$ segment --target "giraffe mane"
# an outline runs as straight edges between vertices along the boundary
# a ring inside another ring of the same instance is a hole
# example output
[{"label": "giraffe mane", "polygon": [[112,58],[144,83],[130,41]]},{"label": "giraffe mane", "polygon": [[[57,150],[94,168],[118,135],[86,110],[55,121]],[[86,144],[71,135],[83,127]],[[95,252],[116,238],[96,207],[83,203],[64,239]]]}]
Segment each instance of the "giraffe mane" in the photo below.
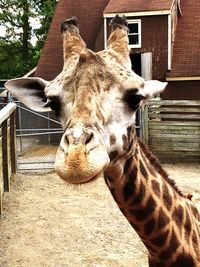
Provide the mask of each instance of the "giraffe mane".
[{"label": "giraffe mane", "polygon": [[190,194],[184,194],[177,186],[175,181],[169,177],[169,175],[163,168],[156,156],[154,156],[143,142],[142,142],[139,137],[137,140],[139,145],[141,149],[145,155],[149,160],[152,165],[155,169],[163,178],[169,185],[173,187],[176,192],[182,197],[186,198],[190,200],[192,199],[192,195]]}]

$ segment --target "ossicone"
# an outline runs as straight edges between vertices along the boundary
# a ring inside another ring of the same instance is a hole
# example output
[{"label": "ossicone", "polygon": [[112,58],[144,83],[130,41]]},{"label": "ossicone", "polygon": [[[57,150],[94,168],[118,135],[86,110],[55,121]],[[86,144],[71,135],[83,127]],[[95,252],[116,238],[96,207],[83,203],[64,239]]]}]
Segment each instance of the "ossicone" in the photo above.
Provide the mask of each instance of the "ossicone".
[{"label": "ossicone", "polygon": [[67,19],[60,23],[60,29],[61,33],[62,33],[68,30],[71,26],[76,26],[77,28],[78,24],[78,20],[77,17],[74,16],[69,19]]},{"label": "ossicone", "polygon": [[121,28],[124,26],[128,28],[128,23],[124,15],[122,16],[121,16],[117,14],[111,21],[110,24],[111,28],[114,29],[118,27]]}]

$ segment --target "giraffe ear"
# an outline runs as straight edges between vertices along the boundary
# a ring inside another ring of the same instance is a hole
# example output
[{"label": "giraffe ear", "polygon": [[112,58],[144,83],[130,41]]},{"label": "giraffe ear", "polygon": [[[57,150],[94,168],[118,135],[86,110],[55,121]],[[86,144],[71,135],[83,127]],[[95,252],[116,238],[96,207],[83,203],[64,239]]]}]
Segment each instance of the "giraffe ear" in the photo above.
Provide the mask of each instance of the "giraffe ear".
[{"label": "giraffe ear", "polygon": [[167,84],[166,82],[162,82],[156,80],[152,80],[148,81],[145,81],[144,87],[137,89],[132,89],[124,91],[123,100],[128,106],[132,111],[136,111],[140,106],[144,106],[146,101],[147,100],[156,95],[163,92]]},{"label": "giraffe ear", "polygon": [[143,88],[139,88],[138,93],[142,95],[147,99],[148,99],[154,96],[163,92],[167,85],[167,82],[162,82],[155,80],[148,80],[150,81],[145,81],[144,87]]},{"label": "giraffe ear", "polygon": [[52,110],[44,104],[48,103],[47,102],[47,98],[44,90],[46,86],[47,86],[49,82],[43,79],[35,77],[25,77],[23,78],[18,78],[10,80],[6,82],[5,87],[11,94],[14,97],[25,105],[29,108],[36,111],[41,112],[47,112]]}]

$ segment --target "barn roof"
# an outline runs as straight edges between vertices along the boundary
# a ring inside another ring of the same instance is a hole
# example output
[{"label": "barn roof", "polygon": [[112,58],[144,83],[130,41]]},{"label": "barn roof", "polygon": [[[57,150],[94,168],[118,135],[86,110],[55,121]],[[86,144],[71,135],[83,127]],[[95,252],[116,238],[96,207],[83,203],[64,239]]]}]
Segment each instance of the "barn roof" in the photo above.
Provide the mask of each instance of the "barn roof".
[{"label": "barn roof", "polygon": [[170,10],[174,1],[175,0],[125,0],[127,1],[121,0],[110,0],[107,6],[104,11],[104,14],[113,13],[124,13],[135,12],[154,11],[163,11]]},{"label": "barn roof", "polygon": [[62,37],[59,31],[59,25],[61,21],[72,16],[76,15],[79,21],[79,27],[81,35],[84,40],[89,48],[94,49],[95,42],[101,26],[103,23],[103,18],[102,14],[109,0],[86,0],[82,1],[66,0],[60,0],[57,5],[51,25],[43,49],[35,74],[35,76],[38,76],[48,80],[51,80],[57,76],[61,72],[63,64],[63,60]]},{"label": "barn roof", "polygon": [[200,10],[200,0],[185,0],[181,2],[182,17],[179,19],[176,32],[172,61],[172,70],[168,76],[172,78],[173,77],[200,77],[200,18],[199,14]]}]

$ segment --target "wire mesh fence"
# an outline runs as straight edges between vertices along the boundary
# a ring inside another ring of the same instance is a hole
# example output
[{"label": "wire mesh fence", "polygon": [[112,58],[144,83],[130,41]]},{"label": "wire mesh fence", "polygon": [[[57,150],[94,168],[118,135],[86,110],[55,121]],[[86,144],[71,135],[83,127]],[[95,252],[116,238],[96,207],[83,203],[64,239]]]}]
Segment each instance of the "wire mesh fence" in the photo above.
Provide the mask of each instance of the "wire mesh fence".
[{"label": "wire mesh fence", "polygon": [[50,169],[54,169],[54,164],[57,148],[63,132],[60,122],[49,113],[37,113],[31,110],[24,107],[21,103],[17,103],[18,108],[16,124],[17,124],[16,131],[16,148],[18,161],[18,170],[31,170]]}]

